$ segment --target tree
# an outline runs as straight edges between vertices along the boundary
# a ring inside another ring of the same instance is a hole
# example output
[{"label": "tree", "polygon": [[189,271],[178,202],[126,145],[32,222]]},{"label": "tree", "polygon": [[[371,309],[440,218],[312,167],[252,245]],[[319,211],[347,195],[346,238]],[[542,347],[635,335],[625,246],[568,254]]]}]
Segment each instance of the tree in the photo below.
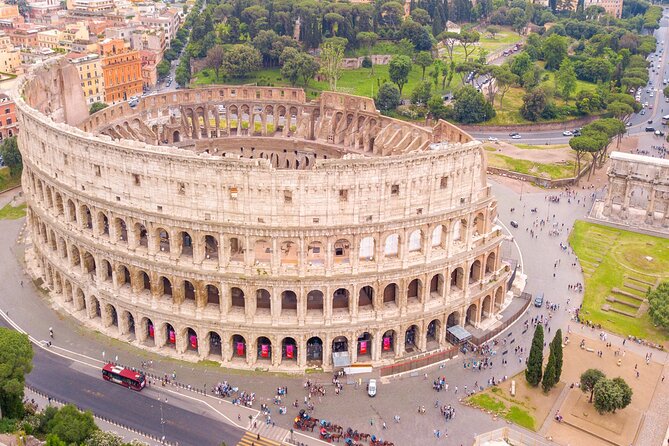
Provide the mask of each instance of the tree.
[{"label": "tree", "polygon": [[67,446],[66,442],[61,440],[57,435],[53,434],[49,434],[48,436],[47,434],[45,446]]},{"label": "tree", "polygon": [[427,81],[423,81],[416,87],[412,93],[411,98],[412,103],[418,105],[426,105],[430,98],[432,93],[431,88],[431,82]]},{"label": "tree", "polygon": [[410,59],[406,56],[401,56],[392,57],[389,66],[389,76],[391,81],[395,83],[398,87],[401,95],[404,85],[407,83],[409,74],[410,74],[412,68],[412,64]]},{"label": "tree", "polygon": [[511,60],[510,71],[518,77],[522,85],[524,86],[523,77],[530,69],[532,65],[532,61],[530,57],[527,52],[523,52]]},{"label": "tree", "polygon": [[569,59],[565,58],[562,62],[558,71],[555,76],[555,81],[558,89],[564,100],[567,101],[575,90],[577,78],[573,65]]},{"label": "tree", "polygon": [[205,63],[206,67],[215,70],[216,80],[219,80],[219,73],[221,69],[226,58],[225,50],[222,45],[216,45],[209,49],[206,56]]},{"label": "tree", "polygon": [[501,30],[502,29],[498,26],[494,25],[491,25],[486,28],[486,31],[490,34],[492,39],[495,39],[495,37]]},{"label": "tree", "polygon": [[453,118],[459,122],[467,124],[483,122],[492,118],[495,116],[495,112],[491,104],[486,101],[482,93],[478,91],[472,86],[467,85],[455,93],[455,103],[453,111]]},{"label": "tree", "polygon": [[542,379],[542,388],[544,392],[548,392],[552,388],[559,382],[562,369],[562,337],[561,330],[558,330],[555,336],[549,345],[550,349],[548,361]]},{"label": "tree", "polygon": [[455,46],[459,41],[460,37],[460,33],[445,31],[439,35],[439,39],[444,43],[444,47],[446,48],[448,56],[450,62],[453,62],[453,54]]},{"label": "tree", "polygon": [[346,39],[338,37],[334,37],[326,40],[321,47],[321,71],[328,81],[330,90],[336,91],[337,87],[337,80],[341,77],[342,69],[341,63],[344,56],[344,50],[347,43]]},{"label": "tree", "polygon": [[114,433],[97,430],[92,433],[85,442],[83,446],[124,446],[124,442],[123,438]]},{"label": "tree", "polygon": [[384,82],[379,89],[377,98],[376,98],[375,102],[380,111],[387,111],[395,109],[398,105],[399,107],[401,95],[398,87],[394,84],[389,82]]},{"label": "tree", "polygon": [[546,63],[545,68],[548,70],[554,70],[558,69],[563,60],[567,56],[568,40],[566,37],[556,34],[552,34],[544,40],[542,50]]},{"label": "tree", "polygon": [[621,404],[617,409],[623,409],[629,405],[632,401],[633,391],[623,378],[617,377],[612,380],[614,384],[618,386],[620,390],[622,395]]},{"label": "tree", "polygon": [[538,88],[524,95],[523,100],[523,104],[520,110],[521,115],[526,119],[532,121],[538,120],[541,116],[548,102],[545,92],[540,88]]},{"label": "tree", "polygon": [[163,79],[164,78],[169,74],[171,67],[170,63],[166,60],[162,60],[157,66],[157,74],[159,79]]},{"label": "tree", "polygon": [[421,80],[425,80],[425,71],[428,66],[432,65],[433,61],[432,55],[427,51],[420,51],[416,56],[414,61],[416,65],[420,66],[422,69],[422,76]]},{"label": "tree", "polygon": [[95,102],[90,106],[89,113],[91,115],[103,109],[108,107],[108,104],[101,102]]},{"label": "tree", "polygon": [[598,381],[595,385],[593,390],[594,398],[594,408],[601,414],[608,412],[613,412],[622,405],[622,401],[623,397],[621,388],[612,380],[610,380],[605,378]]},{"label": "tree", "polygon": [[556,374],[555,366],[555,362],[553,357],[549,354],[549,358],[541,380],[542,390],[546,393],[555,386],[556,381],[555,372]]},{"label": "tree", "polygon": [[[13,330],[0,327],[0,419],[4,416],[11,418],[20,418],[23,414],[23,406],[22,402],[24,393],[25,377],[32,369],[33,350],[27,335],[21,334]],[[3,149],[5,145],[3,142]]]},{"label": "tree", "polygon": [[494,76],[497,84],[500,100],[500,109],[503,110],[503,99],[506,94],[511,88],[519,83],[520,79],[517,75],[512,72],[509,65],[505,65],[498,67],[494,70]]},{"label": "tree", "polygon": [[475,44],[479,42],[480,38],[480,34],[476,31],[462,31],[459,38],[459,42],[463,49],[465,58],[465,61],[468,61],[471,54],[476,48]]},{"label": "tree", "polygon": [[244,78],[261,67],[262,56],[258,50],[251,46],[246,44],[238,44],[233,46],[225,53],[225,57],[223,63],[223,68],[226,74],[233,78]]},{"label": "tree", "polygon": [[589,402],[592,403],[594,394],[595,385],[601,380],[605,379],[605,374],[601,370],[597,369],[589,369],[581,374],[580,379],[580,387],[583,393],[588,393],[589,391],[590,395]]},{"label": "tree", "polygon": [[86,440],[94,431],[98,429],[95,423],[91,411],[81,412],[74,406],[69,404],[62,407],[55,415],[48,425],[49,432],[56,435],[62,440],[69,444],[74,443],[79,444]]},{"label": "tree", "polygon": [[529,354],[525,376],[528,383],[535,388],[541,382],[542,376],[544,333],[542,324],[538,324],[535,329]]},{"label": "tree", "polygon": [[294,48],[290,47],[284,49],[281,55],[280,60],[282,64],[281,73],[282,77],[290,81],[291,85],[295,86],[299,80],[302,80],[304,87],[308,85],[309,80],[313,78],[318,72],[320,66],[315,58],[306,53],[297,50]]},{"label": "tree", "polygon": [[562,334],[561,329],[557,329],[556,333],[552,342],[553,346],[550,353],[554,353],[555,361],[555,385],[560,381],[563,364]]},{"label": "tree", "polygon": [[[363,32],[359,32],[356,36],[356,40],[360,43],[359,44],[365,48],[365,55],[368,56],[371,54],[372,48],[378,40],[378,35],[374,32],[368,31]],[[373,76],[374,72],[374,65],[372,61],[371,73]]]},{"label": "tree", "polygon": [[664,281],[658,285],[658,286],[655,290],[651,290],[647,293],[647,297],[649,304],[649,314],[654,323],[665,329],[669,329],[669,281]]}]

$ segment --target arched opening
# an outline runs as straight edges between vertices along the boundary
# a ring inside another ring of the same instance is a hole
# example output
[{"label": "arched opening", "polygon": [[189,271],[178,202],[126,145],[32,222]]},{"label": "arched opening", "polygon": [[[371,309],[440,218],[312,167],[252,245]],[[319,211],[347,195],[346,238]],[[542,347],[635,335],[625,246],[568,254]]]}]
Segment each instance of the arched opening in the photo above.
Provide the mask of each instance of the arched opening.
[{"label": "arched opening", "polygon": [[155,328],[153,322],[148,318],[143,318],[142,321],[142,328],[145,339],[144,342],[149,345],[155,346]]},{"label": "arched opening", "polygon": [[170,253],[170,240],[169,233],[164,229],[160,228],[156,230],[156,232],[158,239],[159,249],[161,252]]},{"label": "arched opening", "polygon": [[447,319],[447,328],[453,327],[454,326],[459,325],[460,317],[460,313],[456,311],[450,313]]},{"label": "arched opening", "polygon": [[340,336],[333,339],[332,344],[332,352],[334,353],[347,352],[348,350],[348,339],[344,336]]},{"label": "arched opening", "polygon": [[341,313],[348,312],[349,308],[349,290],[342,288],[338,288],[333,294],[333,304],[332,302],[333,309],[333,313]]},{"label": "arched opening", "polygon": [[485,274],[490,274],[495,272],[496,268],[496,256],[494,252],[491,252],[486,259]]},{"label": "arched opening", "polygon": [[64,215],[64,210],[63,201],[62,197],[60,193],[56,192],[55,195],[56,207],[57,215],[59,216]]},{"label": "arched opening", "polygon": [[337,265],[337,263],[349,263],[350,259],[350,244],[348,240],[341,239],[334,243],[334,261]]},{"label": "arched opening", "polygon": [[309,266],[320,265],[325,265],[325,254],[322,243],[317,241],[309,243],[307,251],[307,262]]},{"label": "arched opening", "polygon": [[65,302],[69,302],[73,301],[73,291],[71,283],[69,281],[65,281],[64,286],[63,296]]},{"label": "arched opening", "polygon": [[238,334],[233,335],[231,340],[232,346],[232,358],[246,358],[246,342],[244,337]]},{"label": "arched opening", "polygon": [[144,271],[139,271],[138,276],[139,282],[141,285],[141,291],[148,295],[150,295],[151,291],[151,282],[150,278],[146,272]]},{"label": "arched opening", "polygon": [[439,320],[436,319],[431,321],[428,325],[426,333],[427,347],[428,350],[432,350],[439,347],[439,338],[441,337],[440,332],[441,324]]},{"label": "arched opening", "polygon": [[82,258],[83,269],[85,273],[89,274],[91,280],[95,280],[97,271],[96,267],[96,263],[94,257],[88,252],[84,252]]},{"label": "arched opening", "polygon": [[373,237],[369,236],[362,239],[360,242],[359,259],[363,261],[374,261],[375,251],[375,241]]},{"label": "arched opening", "polygon": [[180,132],[178,131],[174,131],[172,136],[172,140],[175,144],[176,143],[180,142]]},{"label": "arched opening", "polygon": [[495,312],[499,312],[500,311],[502,306],[503,306],[504,298],[503,288],[499,286],[495,292],[494,306],[494,310]]},{"label": "arched opening", "polygon": [[492,298],[489,294],[483,299],[482,306],[481,320],[484,320],[488,318],[492,315]]},{"label": "arched opening", "polygon": [[443,225],[437,225],[434,229],[432,233],[432,236],[431,245],[433,249],[439,249],[443,248],[443,232],[444,230]]},{"label": "arched opening", "polygon": [[311,314],[315,316],[319,316],[323,314],[324,302],[324,296],[322,291],[318,290],[311,290],[307,295],[307,314]]},{"label": "arched opening", "polygon": [[460,290],[463,290],[464,282],[464,272],[462,268],[458,267],[451,272],[451,283],[450,281],[451,288],[456,288]]},{"label": "arched opening", "polygon": [[112,267],[109,261],[103,259],[101,262],[101,268],[102,280],[105,281],[109,281],[111,280],[113,276],[113,272]]},{"label": "arched opening", "polygon": [[194,286],[190,281],[186,280],[183,283],[183,287],[184,297],[185,301],[190,301],[194,302],[195,300],[195,290]]},{"label": "arched opening", "polygon": [[475,235],[479,235],[484,234],[485,230],[485,218],[483,213],[478,213],[474,219],[473,221],[473,225],[475,233]]},{"label": "arched opening", "polygon": [[357,354],[359,360],[370,360],[372,356],[372,335],[368,332],[364,332],[358,337],[357,342]]},{"label": "arched opening", "polygon": [[129,311],[124,311],[122,315],[122,320],[124,321],[123,326],[123,333],[121,334],[128,336],[128,339],[131,341],[135,340],[136,335],[135,328],[135,323],[133,315]]},{"label": "arched opening", "polygon": [[107,308],[106,308],[108,320],[106,322],[106,327],[113,327],[117,329],[118,329],[118,315],[116,310],[114,306],[110,304],[107,304]]},{"label": "arched opening", "polygon": [[143,224],[137,223],[136,223],[134,228],[135,232],[135,237],[140,247],[148,248],[148,234],[146,228]]},{"label": "arched opening", "polygon": [[258,360],[263,360],[267,361],[271,360],[272,354],[272,348],[271,341],[266,337],[258,337],[257,340],[257,356]]},{"label": "arched opening", "polygon": [[230,247],[230,261],[239,262],[244,262],[244,251],[240,242],[239,239],[233,237],[229,239]]},{"label": "arched opening", "polygon": [[269,315],[271,312],[271,296],[268,290],[264,289],[258,289],[256,292],[256,315]]},{"label": "arched opening", "polygon": [[83,292],[81,289],[77,288],[75,293],[74,296],[74,302],[75,310],[79,311],[86,310],[86,300]]},{"label": "arched opening", "polygon": [[197,334],[194,329],[190,328],[187,328],[186,333],[186,339],[187,343],[186,350],[188,352],[193,352],[197,353],[198,351],[198,339]]},{"label": "arched opening", "polygon": [[123,242],[127,242],[128,240],[127,228],[126,224],[124,220],[120,218],[116,218],[115,221],[115,229],[119,240]]},{"label": "arched opening", "polygon": [[421,230],[415,230],[410,234],[409,241],[409,252],[420,252],[422,249],[422,234]]},{"label": "arched opening", "polygon": [[207,303],[208,305],[212,305],[219,306],[220,304],[220,295],[218,287],[210,284],[206,286],[207,299]]},{"label": "arched opening", "polygon": [[297,317],[297,298],[296,293],[290,290],[284,290],[281,295],[281,317]]},{"label": "arched opening", "polygon": [[294,338],[291,337],[287,337],[282,340],[282,360],[297,361],[297,344]]},{"label": "arched opening", "polygon": [[231,311],[240,311],[244,314],[245,307],[245,303],[244,292],[240,288],[234,287],[231,290]]},{"label": "arched opening", "polygon": [[384,252],[384,257],[397,257],[399,253],[399,234],[392,234],[387,237],[385,241]]},{"label": "arched opening", "polygon": [[281,265],[286,266],[297,266],[298,260],[298,246],[295,242],[291,241],[283,241],[280,246],[280,259]]},{"label": "arched opening", "polygon": [[176,332],[171,324],[167,323],[164,324],[165,345],[171,348],[176,348]]},{"label": "arched opening", "polygon": [[441,298],[443,295],[444,287],[443,289],[444,283],[444,278],[442,274],[435,274],[432,278],[430,282],[430,296],[435,299]]},{"label": "arched opening", "polygon": [[93,297],[95,296],[91,297],[91,301],[92,305],[91,306],[93,317],[95,319],[101,320],[101,308],[99,300],[95,297]]},{"label": "arched opening", "polygon": [[422,282],[418,279],[413,279],[409,284],[407,288],[407,304],[413,304],[420,303],[421,299],[422,291]]},{"label": "arched opening", "polygon": [[363,286],[359,292],[359,299],[358,306],[360,311],[369,310],[373,310],[374,293],[374,289],[370,286]]},{"label": "arched opening", "polygon": [[406,330],[405,335],[405,351],[412,352],[417,349],[416,340],[417,342],[418,328],[416,325],[412,325]]},{"label": "arched opening", "polygon": [[219,334],[212,331],[207,334],[209,342],[209,353],[208,351],[209,356],[213,356],[217,358],[221,358],[222,354],[222,347],[221,338]]},{"label": "arched opening", "polygon": [[270,242],[263,240],[257,240],[254,245],[255,265],[268,264],[271,262],[272,250]]},{"label": "arched opening", "polygon": [[109,220],[107,216],[104,212],[99,212],[98,215],[98,225],[100,233],[100,235],[107,236],[108,238],[109,234]]},{"label": "arched opening", "polygon": [[463,236],[466,230],[466,226],[467,222],[463,219],[458,221],[454,223],[452,230],[452,237],[454,242],[463,242]]},{"label": "arched opening", "polygon": [[471,304],[468,308],[466,314],[465,324],[468,325],[475,325],[477,320],[477,308],[476,304]]},{"label": "arched opening", "polygon": [[219,248],[217,239],[213,236],[209,235],[205,235],[205,259],[218,260],[219,256],[218,251],[219,253]]},{"label": "arched opening", "polygon": [[68,220],[75,223],[77,222],[77,218],[76,209],[74,202],[72,200],[68,200],[67,204],[68,208]]},{"label": "arched opening", "polygon": [[123,265],[118,266],[117,282],[119,287],[129,290],[131,289],[131,276],[128,268]]},{"label": "arched opening", "polygon": [[322,364],[323,356],[323,343],[320,337],[312,337],[308,339],[306,346],[306,351],[307,361],[308,365],[318,365]]},{"label": "arched opening", "polygon": [[161,277],[160,281],[163,289],[163,297],[171,300],[173,296],[173,291],[171,282],[168,278],[164,277]]},{"label": "arched opening", "polygon": [[193,253],[193,244],[191,235],[185,231],[180,232],[181,244],[181,256],[192,257]]},{"label": "arched opening", "polygon": [[[80,253],[78,248],[72,245],[70,258],[71,264],[71,266],[76,267],[80,266],[81,262]],[[56,242],[55,239],[55,235],[52,235],[52,245],[53,243],[52,249],[53,247],[55,251],[55,246]]]},{"label": "arched opening", "polygon": [[396,334],[394,330],[388,330],[383,334],[382,339],[382,347],[381,345],[382,352],[382,356],[394,356],[394,351],[396,339]]},{"label": "arched opening", "polygon": [[398,288],[397,284],[391,283],[386,286],[384,290],[383,300],[384,306],[397,306]]},{"label": "arched opening", "polygon": [[93,228],[92,217],[91,212],[88,206],[84,205],[81,209],[82,209],[83,225],[85,229],[89,229],[92,230]]},{"label": "arched opening", "polygon": [[481,277],[481,262],[478,260],[476,260],[470,265],[469,283],[472,284],[477,282],[480,281]]}]

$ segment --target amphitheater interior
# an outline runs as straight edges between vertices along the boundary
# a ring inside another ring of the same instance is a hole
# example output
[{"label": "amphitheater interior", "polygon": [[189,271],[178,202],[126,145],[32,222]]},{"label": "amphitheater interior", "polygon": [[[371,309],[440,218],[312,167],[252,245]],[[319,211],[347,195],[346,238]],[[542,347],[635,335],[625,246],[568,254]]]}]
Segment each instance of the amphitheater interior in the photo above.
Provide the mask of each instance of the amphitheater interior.
[{"label": "amphitheater interior", "polygon": [[431,126],[419,126],[380,115],[372,99],[324,91],[317,100],[308,100],[300,88],[219,86],[155,94],[142,98],[136,108],[120,102],[89,116],[74,67],[59,59],[36,68],[26,76],[16,96],[20,126],[19,145],[24,159],[23,188],[28,201],[29,251],[36,275],[42,279],[56,304],[84,324],[140,347],[189,360],[210,359],[229,367],[297,371],[319,366],[327,371],[346,364],[389,365],[448,347],[447,328],[457,325],[470,329],[491,326],[508,300],[509,266],[501,260],[502,231],[496,224],[497,206],[486,180],[485,157],[480,143],[458,128],[442,120]]}]

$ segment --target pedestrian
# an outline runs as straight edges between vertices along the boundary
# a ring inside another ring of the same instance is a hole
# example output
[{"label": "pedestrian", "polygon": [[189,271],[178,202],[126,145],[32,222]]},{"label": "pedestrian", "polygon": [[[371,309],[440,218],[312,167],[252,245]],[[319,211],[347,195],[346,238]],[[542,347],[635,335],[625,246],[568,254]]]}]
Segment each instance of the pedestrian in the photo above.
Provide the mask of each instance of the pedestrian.
[{"label": "pedestrian", "polygon": [[370,418],[370,426],[373,426],[374,422],[374,420]]},{"label": "pedestrian", "polygon": [[382,425],[382,429],[384,430],[388,429],[387,428],[385,421],[384,421]]}]

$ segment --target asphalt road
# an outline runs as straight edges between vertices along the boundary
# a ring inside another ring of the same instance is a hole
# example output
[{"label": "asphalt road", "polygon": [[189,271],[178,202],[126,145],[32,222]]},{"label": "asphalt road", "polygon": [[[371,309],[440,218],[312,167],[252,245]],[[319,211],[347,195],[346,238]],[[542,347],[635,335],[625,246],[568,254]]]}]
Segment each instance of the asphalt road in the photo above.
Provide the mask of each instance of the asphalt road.
[{"label": "asphalt road", "polygon": [[[158,393],[149,388],[139,393],[115,384],[104,381],[97,371],[64,358],[50,354],[41,348],[34,348],[33,369],[26,379],[26,383],[36,389],[59,400],[73,403],[81,408],[93,411],[96,415],[110,419],[134,429],[159,437],[165,436],[166,441],[176,442],[180,445],[207,446],[220,446],[221,442],[231,445],[236,445],[244,434],[243,430],[210,417],[204,412],[194,412],[183,407],[189,404],[179,401],[171,401],[163,396],[162,413],[165,421],[163,433],[161,426],[161,406]],[[8,327],[7,322],[0,318],[0,326]]]},{"label": "asphalt road", "polygon": [[[628,129],[628,134],[644,133],[646,126],[652,126],[657,129],[668,130],[661,123],[661,117],[669,113],[669,103],[665,102],[662,91],[664,87],[663,79],[669,79],[668,51],[669,47],[669,9],[665,9],[664,15],[660,22],[660,28],[654,32],[658,42],[657,52],[647,58],[655,64],[655,72],[649,69],[649,85],[642,88],[641,103],[647,102],[654,107],[650,109],[646,108],[643,116],[639,113],[632,115],[629,121],[632,125]],[[494,137],[504,141],[514,141],[522,143],[545,144],[551,144],[566,143],[572,137],[566,137],[561,134],[565,130],[573,130],[573,125],[565,123],[562,129],[546,131],[532,131],[530,135],[520,130],[521,140],[512,140],[508,131],[488,131],[484,129],[474,132],[469,132],[476,138],[483,140]],[[664,142],[662,138],[658,137],[658,143]],[[654,97],[649,97],[652,92]],[[653,124],[648,124],[649,119]]]}]

